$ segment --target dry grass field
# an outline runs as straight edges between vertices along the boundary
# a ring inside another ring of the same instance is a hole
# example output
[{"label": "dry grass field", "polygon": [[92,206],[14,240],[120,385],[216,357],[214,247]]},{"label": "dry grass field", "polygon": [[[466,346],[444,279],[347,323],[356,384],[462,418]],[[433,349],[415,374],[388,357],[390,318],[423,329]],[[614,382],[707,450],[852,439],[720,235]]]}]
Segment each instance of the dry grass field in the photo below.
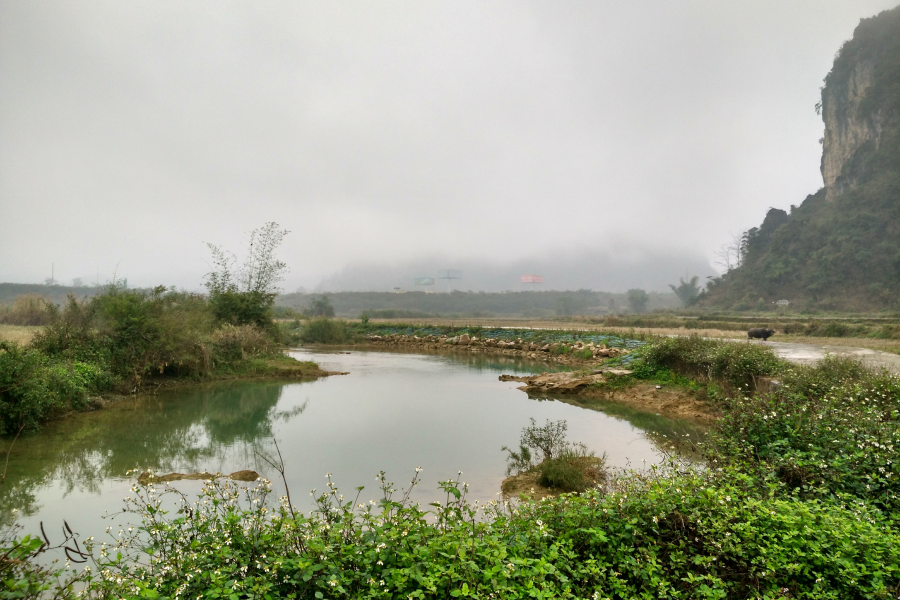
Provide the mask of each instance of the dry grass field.
[{"label": "dry grass field", "polygon": [[24,326],[0,324],[0,340],[16,342],[20,344],[27,344],[32,338],[42,328],[39,326]]}]

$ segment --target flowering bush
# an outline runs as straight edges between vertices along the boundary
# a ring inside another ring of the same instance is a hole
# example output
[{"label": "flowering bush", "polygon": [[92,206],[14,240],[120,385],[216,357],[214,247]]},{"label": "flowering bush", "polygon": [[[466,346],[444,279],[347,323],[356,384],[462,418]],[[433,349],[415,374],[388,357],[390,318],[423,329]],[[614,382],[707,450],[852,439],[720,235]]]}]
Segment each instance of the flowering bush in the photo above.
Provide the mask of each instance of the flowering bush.
[{"label": "flowering bush", "polygon": [[[142,520],[139,526],[120,532],[107,544],[92,543],[97,563],[91,592],[104,597],[187,598],[637,598],[811,598],[888,597],[889,590],[900,583],[900,536],[884,514],[858,500],[844,503],[755,494],[755,484],[739,473],[728,471],[702,473],[676,470],[629,478],[610,494],[594,492],[546,499],[538,503],[467,503],[465,485],[458,480],[440,483],[445,499],[427,512],[409,501],[409,489],[399,492],[379,474],[382,499],[365,503],[343,497],[329,479],[327,491],[317,497],[317,509],[308,515],[297,514],[284,497],[276,509],[267,507],[268,481],[246,489],[232,483],[210,483],[194,503],[171,489],[135,488],[128,509]],[[166,513],[166,496],[177,495],[177,509]]]},{"label": "flowering bush", "polygon": [[744,470],[765,473],[808,498],[835,498],[847,495],[864,500],[873,506],[896,513],[900,510],[900,378],[887,374],[869,374],[844,360],[831,358],[814,367],[792,366],[783,371],[783,386],[774,393],[752,396],[743,396],[730,400],[714,442],[713,451],[717,459],[741,465]]}]

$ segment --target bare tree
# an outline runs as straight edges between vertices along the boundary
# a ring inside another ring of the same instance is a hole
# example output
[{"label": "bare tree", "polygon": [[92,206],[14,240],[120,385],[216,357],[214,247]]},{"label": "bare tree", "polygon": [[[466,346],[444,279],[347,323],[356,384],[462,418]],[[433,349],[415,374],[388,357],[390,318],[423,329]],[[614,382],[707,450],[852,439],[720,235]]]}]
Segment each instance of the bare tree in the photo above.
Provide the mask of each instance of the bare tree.
[{"label": "bare tree", "polygon": [[730,271],[741,266],[746,253],[746,233],[731,233],[731,240],[723,245],[720,250],[715,253],[719,260],[715,262],[725,269],[726,272]]},{"label": "bare tree", "polygon": [[237,267],[238,261],[235,255],[211,243],[206,243],[213,256],[213,270],[206,275],[206,287],[212,292],[237,292],[267,294],[276,294],[279,290],[277,284],[283,280],[283,275],[287,270],[286,264],[276,258],[275,253],[282,240],[290,232],[281,229],[277,223],[270,222],[261,227],[250,232],[247,256],[241,266]]},{"label": "bare tree", "polygon": [[287,269],[286,264],[275,257],[275,252],[285,236],[290,232],[286,230],[281,230],[276,222],[269,222],[261,228],[251,232],[247,259],[242,269],[241,274],[242,279],[246,278],[246,291],[262,293],[275,293],[279,291],[277,284],[283,280],[283,274]]}]

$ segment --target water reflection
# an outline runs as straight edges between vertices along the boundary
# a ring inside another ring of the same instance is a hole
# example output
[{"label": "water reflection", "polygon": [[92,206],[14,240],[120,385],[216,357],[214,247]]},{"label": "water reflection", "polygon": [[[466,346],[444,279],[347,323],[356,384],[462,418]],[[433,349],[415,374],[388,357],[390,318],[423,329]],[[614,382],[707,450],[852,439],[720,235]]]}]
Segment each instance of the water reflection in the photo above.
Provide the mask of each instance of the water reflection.
[{"label": "water reflection", "polygon": [[[415,500],[428,503],[436,497],[437,481],[454,477],[461,469],[475,499],[494,499],[506,469],[502,445],[515,445],[528,420],[567,419],[571,440],[583,442],[599,454],[606,453],[613,467],[640,465],[643,460],[660,460],[655,442],[660,434],[695,432],[692,426],[618,406],[581,405],[575,398],[530,398],[517,389],[518,382],[498,382],[499,373],[523,374],[561,369],[557,366],[511,356],[447,353],[370,352],[353,349],[348,353],[297,350],[298,358],[317,361],[325,369],[351,373],[310,382],[226,382],[192,387],[158,396],[111,404],[105,410],[82,414],[48,425],[38,436],[20,438],[11,451],[7,479],[0,487],[0,519],[10,519],[9,508],[17,508],[28,531],[34,530],[40,519],[54,524],[66,519],[81,533],[90,534],[106,527],[100,516],[117,509],[135,479],[126,477],[128,469],[151,467],[158,472],[231,472],[249,468],[275,481],[275,474],[259,455],[274,455],[273,436],[279,440],[294,498],[306,499],[306,490],[323,487],[325,473],[331,472],[343,490],[372,485],[375,473],[385,469],[394,481],[403,482],[421,465],[425,476]],[[179,482],[179,490],[200,489],[198,482]],[[4,455],[10,441],[0,443]]]},{"label": "water reflection", "polygon": [[[48,424],[40,434],[18,439],[12,447],[6,481],[0,487],[0,507],[15,508],[27,515],[38,510],[33,490],[52,481],[60,487],[64,498],[74,492],[99,494],[103,480],[123,478],[128,470],[150,465],[159,470],[202,470],[229,448],[241,441],[245,458],[255,464],[257,452],[269,450],[273,421],[284,420],[285,412],[275,410],[284,388],[283,383],[254,383],[250,385],[200,385],[184,390],[110,404],[107,409]],[[5,440],[0,448],[4,455],[9,450],[10,440]]]}]

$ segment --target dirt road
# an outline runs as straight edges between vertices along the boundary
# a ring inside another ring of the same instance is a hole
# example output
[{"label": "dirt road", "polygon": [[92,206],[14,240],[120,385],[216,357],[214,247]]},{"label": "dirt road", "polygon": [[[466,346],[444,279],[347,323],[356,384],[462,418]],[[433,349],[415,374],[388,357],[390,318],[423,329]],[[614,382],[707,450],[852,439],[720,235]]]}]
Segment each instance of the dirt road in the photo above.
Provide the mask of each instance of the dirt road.
[{"label": "dirt road", "polygon": [[804,364],[812,364],[820,360],[827,355],[846,356],[858,360],[867,367],[877,369],[885,368],[896,374],[900,374],[900,355],[865,348],[830,345],[822,345],[803,343],[769,341],[764,344],[771,347],[778,356],[793,362]]}]

